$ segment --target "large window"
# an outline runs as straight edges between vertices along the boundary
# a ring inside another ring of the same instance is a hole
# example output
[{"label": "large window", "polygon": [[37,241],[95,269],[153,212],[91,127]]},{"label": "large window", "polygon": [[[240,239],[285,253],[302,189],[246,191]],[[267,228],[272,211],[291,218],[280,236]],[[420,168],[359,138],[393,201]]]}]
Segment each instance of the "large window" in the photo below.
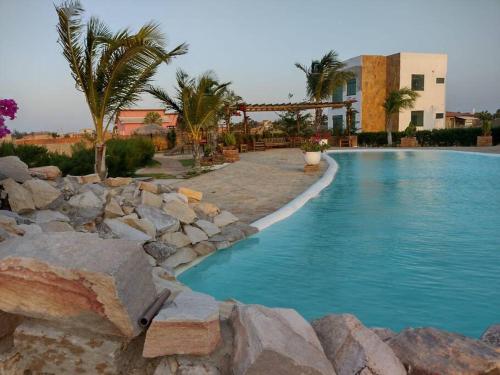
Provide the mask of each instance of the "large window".
[{"label": "large window", "polygon": [[333,115],[332,118],[333,129],[338,129],[342,130],[343,126],[343,115]]},{"label": "large window", "polygon": [[337,86],[334,91],[332,97],[332,101],[335,102],[342,102],[343,100],[343,85],[339,85],[341,86]]},{"label": "large window", "polygon": [[357,95],[356,94],[356,80],[355,78],[347,81],[347,96]]},{"label": "large window", "polygon": [[411,89],[415,91],[424,91],[424,75],[420,74],[412,74],[411,85]]},{"label": "large window", "polygon": [[424,111],[411,111],[411,123],[416,126],[423,126],[424,124]]}]

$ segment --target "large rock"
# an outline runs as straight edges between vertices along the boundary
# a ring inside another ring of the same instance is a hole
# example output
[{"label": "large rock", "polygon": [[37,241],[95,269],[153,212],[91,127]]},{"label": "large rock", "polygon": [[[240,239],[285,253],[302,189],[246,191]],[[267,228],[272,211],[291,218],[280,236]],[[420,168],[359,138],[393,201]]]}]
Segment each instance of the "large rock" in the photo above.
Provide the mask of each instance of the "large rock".
[{"label": "large rock", "polygon": [[33,237],[12,239],[0,244],[0,310],[30,317],[54,321],[63,326],[81,327],[99,333],[130,337],[136,336],[140,331],[137,322],[140,316],[156,297],[156,292],[153,285],[149,265],[141,248],[131,241],[99,239],[98,235],[74,232],[42,234]]},{"label": "large rock", "polygon": [[100,183],[101,181],[101,180],[98,174],[87,174],[89,175],[80,176],[81,178],[81,183],[84,184],[89,184]]},{"label": "large rock", "polygon": [[31,168],[30,167],[29,172],[32,176],[40,178],[46,180],[55,180],[62,176],[62,173],[60,169],[56,166],[43,166],[41,167],[37,167]]},{"label": "large rock", "polygon": [[80,194],[74,196],[70,199],[68,203],[72,206],[78,209],[101,209],[104,203],[104,201],[99,198],[92,190],[88,190]]},{"label": "large rock", "polygon": [[146,205],[140,205],[136,207],[136,211],[140,218],[146,218],[155,225],[158,234],[162,234],[166,232],[174,232],[178,230],[180,226],[180,222],[175,218],[167,214],[160,209],[155,207],[151,207]]},{"label": "large rock", "polygon": [[178,193],[182,194],[187,197],[189,202],[194,202],[196,203],[201,201],[203,196],[203,193],[195,190],[184,187],[179,187],[178,189]]},{"label": "large rock", "polygon": [[229,225],[222,228],[221,235],[227,240],[231,242],[235,242],[241,240],[245,238],[245,233],[238,227],[233,225]]},{"label": "large rock", "polygon": [[188,247],[183,248],[179,249],[172,255],[165,260],[162,264],[162,266],[173,268],[183,264],[189,263],[197,258],[197,253],[192,249]]},{"label": "large rock", "polygon": [[138,187],[140,190],[149,192],[154,194],[158,194],[159,193],[159,189],[158,185],[152,182],[143,181],[139,181],[139,183]]},{"label": "large rock", "polygon": [[74,329],[65,329],[53,323],[35,320],[26,320],[15,329],[14,338],[15,349],[23,354],[17,366],[21,373],[30,374],[54,374],[63,375],[86,374],[130,374],[130,364],[134,364],[140,357],[140,340],[136,339],[129,343],[118,337],[103,336],[92,332]]},{"label": "large rock", "polygon": [[189,204],[188,203],[188,199],[185,195],[178,193],[173,192],[169,193],[165,193],[162,195],[163,199],[163,201],[167,203],[168,202],[175,200],[181,203]]},{"label": "large rock", "polygon": [[371,329],[383,342],[387,341],[397,335],[397,333],[391,329],[378,327],[371,328]]},{"label": "large rock", "polygon": [[58,211],[50,210],[37,210],[27,215],[28,218],[38,224],[49,223],[47,222],[58,221],[68,222],[70,221],[69,217],[63,214]]},{"label": "large rock", "polygon": [[178,354],[207,355],[214,351],[220,339],[219,313],[218,304],[213,297],[200,293],[188,291],[183,291],[177,295],[173,302],[163,307],[153,320],[146,334],[146,339],[144,345],[143,356],[147,358]]},{"label": "large rock", "polygon": [[24,236],[28,236],[35,235],[39,234],[43,232],[42,227],[36,224],[19,224],[18,227],[24,231]]},{"label": "large rock", "polygon": [[192,244],[195,244],[199,242],[204,241],[208,239],[208,237],[206,233],[200,229],[193,226],[187,225],[185,225],[183,229],[185,233],[189,238]]},{"label": "large rock", "polygon": [[191,224],[196,220],[197,216],[193,209],[188,206],[187,204],[180,202],[176,200],[171,200],[163,205],[163,210],[168,214],[178,219],[181,223],[186,224]]},{"label": "large rock", "polygon": [[163,201],[162,196],[143,190],[141,196],[141,204],[150,206],[158,208],[162,208]]},{"label": "large rock", "polygon": [[58,198],[61,196],[61,192],[45,181],[37,179],[33,179],[25,182],[23,185],[32,195],[35,206],[38,209],[45,209]]},{"label": "large rock", "polygon": [[207,202],[198,202],[200,203],[194,203],[193,206],[194,210],[204,215],[209,217],[213,217],[219,214],[220,212],[219,208],[214,204]]},{"label": "large rock", "polygon": [[128,185],[132,183],[133,179],[130,177],[116,177],[114,178],[110,177],[105,180],[105,184],[111,187],[119,187]]},{"label": "large rock", "polygon": [[262,374],[285,375],[306,374],[311,375],[315,374],[330,375],[335,374],[333,367],[326,357],[313,329],[296,311],[289,309],[272,309],[257,305],[236,305],[231,316],[231,320],[235,335],[234,342],[233,371],[235,375],[253,375]]},{"label": "large rock", "polygon": [[432,328],[412,328],[404,330],[387,342],[396,355],[408,370],[408,375],[461,375],[476,374],[487,375],[500,374],[500,354],[491,346],[480,341],[471,339],[461,335],[442,331]]},{"label": "large rock", "polygon": [[32,195],[29,190],[28,190],[10,178],[8,178],[0,182],[8,196],[8,201],[11,208],[13,212],[20,213],[27,213],[33,211],[35,208],[35,206]]},{"label": "large rock", "polygon": [[29,172],[27,164],[23,162],[16,156],[7,156],[3,157],[0,157],[0,181],[9,178],[22,183],[32,178]]},{"label": "large rock", "polygon": [[16,328],[21,322],[23,318],[17,315],[11,314],[1,311],[0,312],[0,342],[3,337],[4,337],[12,334]]},{"label": "large rock", "polygon": [[325,351],[326,355],[333,365],[338,375],[349,375],[353,374],[374,375],[405,375],[406,371],[401,363],[388,345],[383,342],[374,332],[367,328],[355,317],[349,314],[344,314],[340,315],[330,315],[312,322],[312,325]]},{"label": "large rock", "polygon": [[500,349],[500,325],[496,324],[489,327],[487,329],[481,336],[481,341]]},{"label": "large rock", "polygon": [[145,218],[139,219],[135,213],[119,218],[119,220],[145,233],[153,238],[156,236],[156,227],[152,222]]},{"label": "large rock", "polygon": [[222,227],[233,223],[239,220],[238,218],[228,211],[221,211],[218,215],[213,218],[213,220],[214,224],[220,227]]},{"label": "large rock", "polygon": [[104,211],[106,219],[107,218],[115,218],[124,216],[124,213],[120,205],[117,200],[113,197],[109,199],[109,200],[105,207]]},{"label": "large rock", "polygon": [[210,237],[211,237],[221,232],[220,228],[216,225],[206,220],[198,220],[194,225],[201,229]]},{"label": "large rock", "polygon": [[202,256],[208,255],[209,254],[213,252],[217,249],[215,245],[211,242],[207,241],[202,241],[193,246],[193,250],[195,251],[197,255]]},{"label": "large rock", "polygon": [[74,229],[71,225],[66,222],[60,221],[52,221],[45,223],[41,223],[39,227],[40,227],[42,231],[47,233],[52,232],[69,232],[74,231]]},{"label": "large rock", "polygon": [[155,242],[150,242],[144,245],[143,247],[146,252],[155,259],[158,264],[162,263],[169,257],[177,252],[177,248],[171,245],[162,242],[154,241]]},{"label": "large rock", "polygon": [[128,240],[133,241],[140,243],[143,243],[152,239],[152,237],[143,232],[132,227],[117,219],[105,219],[104,224],[111,232],[115,237]]},{"label": "large rock", "polygon": [[188,236],[181,232],[175,232],[171,233],[166,233],[161,236],[161,241],[179,248],[187,246],[191,244],[191,241]]}]

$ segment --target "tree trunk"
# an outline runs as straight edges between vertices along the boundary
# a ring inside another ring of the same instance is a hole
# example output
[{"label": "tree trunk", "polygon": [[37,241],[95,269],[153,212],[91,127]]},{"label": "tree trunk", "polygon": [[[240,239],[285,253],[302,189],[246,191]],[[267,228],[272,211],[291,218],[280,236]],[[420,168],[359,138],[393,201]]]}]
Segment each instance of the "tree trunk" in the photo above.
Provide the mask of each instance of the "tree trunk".
[{"label": "tree trunk", "polygon": [[96,174],[98,174],[102,181],[105,179],[107,174],[106,163],[105,156],[106,158],[106,146],[104,142],[100,143],[96,143],[95,148],[95,162],[94,169]]},{"label": "tree trunk", "polygon": [[318,132],[321,126],[322,116],[322,109],[320,108],[316,108],[315,111],[315,129],[316,133]]},{"label": "tree trunk", "polygon": [[197,139],[193,139],[193,150],[194,168],[198,170],[199,170],[201,166],[200,159],[201,158],[200,153],[200,147],[199,140]]},{"label": "tree trunk", "polygon": [[389,116],[386,127],[387,133],[387,138],[388,146],[392,146],[392,126],[390,114]]}]

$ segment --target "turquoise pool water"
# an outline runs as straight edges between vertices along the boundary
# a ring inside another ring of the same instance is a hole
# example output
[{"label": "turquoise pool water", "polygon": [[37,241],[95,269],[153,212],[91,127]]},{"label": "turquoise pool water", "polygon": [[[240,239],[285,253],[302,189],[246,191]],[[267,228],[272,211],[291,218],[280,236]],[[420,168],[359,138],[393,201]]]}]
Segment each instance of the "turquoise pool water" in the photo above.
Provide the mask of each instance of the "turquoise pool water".
[{"label": "turquoise pool water", "polygon": [[330,155],[338,162],[339,170],[333,183],[291,217],[228,249],[217,253],[181,275],[180,280],[196,290],[208,293],[219,299],[235,298],[244,302],[294,308],[310,320],[332,312],[347,312],[355,314],[368,326],[381,326],[399,330],[408,326],[432,326],[476,337],[489,325],[500,321],[500,158],[479,155],[436,151],[420,152],[397,152],[339,153]]}]

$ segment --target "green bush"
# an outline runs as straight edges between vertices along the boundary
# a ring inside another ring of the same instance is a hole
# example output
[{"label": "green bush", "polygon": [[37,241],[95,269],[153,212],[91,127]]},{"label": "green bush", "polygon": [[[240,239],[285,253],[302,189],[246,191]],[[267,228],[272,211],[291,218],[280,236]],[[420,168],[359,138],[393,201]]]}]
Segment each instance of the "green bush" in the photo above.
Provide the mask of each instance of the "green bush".
[{"label": "green bush", "polygon": [[108,169],[108,175],[112,177],[123,176],[132,176],[137,169],[148,165],[152,163],[155,152],[154,145],[151,140],[140,137],[135,138],[125,139],[113,139],[106,142],[107,150],[106,160]]}]

